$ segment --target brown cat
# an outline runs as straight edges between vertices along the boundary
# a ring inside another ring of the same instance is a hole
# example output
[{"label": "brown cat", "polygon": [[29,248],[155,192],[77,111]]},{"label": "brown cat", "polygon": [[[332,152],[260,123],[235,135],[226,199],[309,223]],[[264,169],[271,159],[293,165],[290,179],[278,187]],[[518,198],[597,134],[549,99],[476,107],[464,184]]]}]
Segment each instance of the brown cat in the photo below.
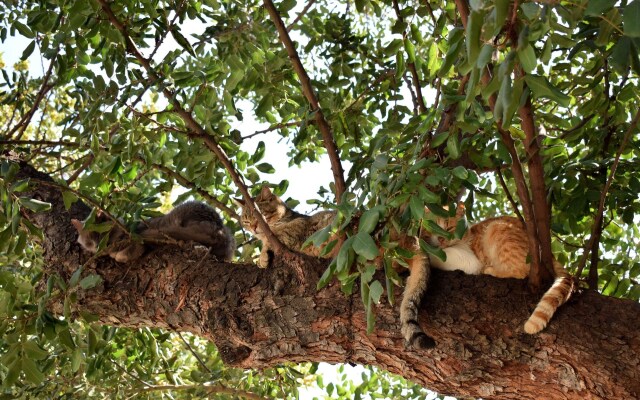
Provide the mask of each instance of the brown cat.
[{"label": "brown cat", "polygon": [[[143,241],[165,241],[169,240],[197,242],[210,248],[211,253],[220,260],[229,261],[232,257],[235,250],[235,240],[229,229],[223,225],[222,220],[219,215],[212,207],[200,202],[191,201],[181,204],[170,211],[168,214],[143,221],[135,227],[135,233],[139,235]],[[137,259],[143,254],[145,249],[143,243],[130,240],[125,232],[117,226],[111,230],[105,253],[119,262],[127,262]],[[103,235],[86,229],[81,221],[72,218],[71,222],[79,233],[78,242],[83,249],[91,253],[96,253]]]},{"label": "brown cat", "polygon": [[[302,247],[306,240],[315,232],[331,224],[336,214],[334,211],[322,211],[309,216],[298,213],[288,207],[278,196],[274,195],[268,187],[263,187],[260,194],[253,200],[276,237],[286,246],[312,256],[319,256],[323,248],[311,246]],[[418,323],[418,309],[427,287],[430,271],[428,258],[421,250],[416,238],[393,232],[390,240],[398,242],[400,247],[407,249],[414,253],[413,257],[406,260],[410,271],[400,308],[401,332],[408,345],[420,348],[430,348],[435,346],[435,341],[423,332]],[[244,205],[244,201],[240,199],[235,199],[236,203],[243,209],[241,220],[243,226],[257,237],[263,245],[259,260],[260,267],[268,267],[270,260],[270,250],[260,231],[256,218]],[[337,245],[327,254],[323,255],[324,258],[333,258],[337,256],[342,241],[338,238],[332,238],[339,240]]]},{"label": "brown cat", "polygon": [[[436,257],[431,257],[431,263],[434,268],[445,270],[461,270],[468,274],[486,274],[501,278],[514,278],[523,279],[528,277],[530,265],[527,259],[529,252],[528,237],[520,221],[513,217],[504,216],[485,220],[471,226],[460,240],[449,240],[433,237],[432,244],[441,246],[446,254],[446,262]],[[566,302],[572,293],[573,289],[573,280],[558,262],[554,260],[555,281],[540,300],[533,313],[524,325],[525,333],[534,334],[544,329],[559,306]],[[461,204],[456,211],[456,216],[448,219],[438,219],[437,223],[446,230],[454,231],[458,220],[464,216],[464,208]]]}]

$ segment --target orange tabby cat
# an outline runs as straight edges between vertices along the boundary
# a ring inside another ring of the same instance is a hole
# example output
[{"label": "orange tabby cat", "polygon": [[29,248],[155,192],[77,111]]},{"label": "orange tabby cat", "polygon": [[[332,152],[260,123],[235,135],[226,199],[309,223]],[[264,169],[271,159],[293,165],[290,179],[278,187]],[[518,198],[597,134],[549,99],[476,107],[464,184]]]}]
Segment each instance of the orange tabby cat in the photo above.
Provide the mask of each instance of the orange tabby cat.
[{"label": "orange tabby cat", "polygon": [[[504,216],[484,220],[471,226],[460,240],[449,240],[433,237],[431,243],[441,246],[446,254],[446,262],[436,257],[431,257],[431,262],[433,267],[444,270],[461,270],[468,274],[486,274],[501,278],[516,278],[523,279],[529,276],[530,265],[527,260],[529,252],[528,237],[520,221],[513,217]],[[571,277],[555,259],[553,266],[556,277],[553,284],[542,297],[531,316],[525,324],[524,329],[526,333],[534,334],[545,328],[558,307],[567,301],[573,290],[573,281]],[[464,209],[462,205],[457,208],[456,217],[437,220],[438,225],[449,231],[453,231],[458,220],[464,216]]]}]

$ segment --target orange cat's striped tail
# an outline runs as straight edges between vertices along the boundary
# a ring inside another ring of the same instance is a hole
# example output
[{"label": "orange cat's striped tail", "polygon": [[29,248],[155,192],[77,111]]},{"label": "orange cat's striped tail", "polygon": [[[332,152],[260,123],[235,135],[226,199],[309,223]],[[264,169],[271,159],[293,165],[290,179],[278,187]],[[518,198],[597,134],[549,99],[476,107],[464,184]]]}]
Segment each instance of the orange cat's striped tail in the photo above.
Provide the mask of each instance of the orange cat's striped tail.
[{"label": "orange cat's striped tail", "polygon": [[534,334],[539,332],[544,329],[558,308],[569,299],[573,291],[573,279],[563,268],[558,262],[554,260],[554,270],[556,277],[553,284],[545,293],[537,305],[534,311],[523,327],[527,334]]}]

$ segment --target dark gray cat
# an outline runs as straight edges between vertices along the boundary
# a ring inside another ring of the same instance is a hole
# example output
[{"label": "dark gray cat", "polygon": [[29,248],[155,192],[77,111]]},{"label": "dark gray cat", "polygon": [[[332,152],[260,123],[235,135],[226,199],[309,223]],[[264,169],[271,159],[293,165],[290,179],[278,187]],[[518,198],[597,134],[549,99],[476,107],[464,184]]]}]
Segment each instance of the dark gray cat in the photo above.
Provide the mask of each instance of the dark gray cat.
[{"label": "dark gray cat", "polygon": [[[216,210],[206,204],[194,201],[190,201],[177,206],[165,215],[140,222],[134,232],[139,235],[143,241],[155,242],[180,241],[194,241],[210,248],[211,253],[220,260],[230,261],[235,250],[235,240],[230,230],[222,224],[222,220]],[[111,230],[108,243],[104,252],[118,262],[128,262],[136,259],[142,255],[145,249],[143,243],[130,240],[125,232],[117,226]],[[91,253],[96,253],[103,234],[86,230],[82,222],[76,219],[71,219],[72,223],[78,232],[78,242],[83,249]]]}]

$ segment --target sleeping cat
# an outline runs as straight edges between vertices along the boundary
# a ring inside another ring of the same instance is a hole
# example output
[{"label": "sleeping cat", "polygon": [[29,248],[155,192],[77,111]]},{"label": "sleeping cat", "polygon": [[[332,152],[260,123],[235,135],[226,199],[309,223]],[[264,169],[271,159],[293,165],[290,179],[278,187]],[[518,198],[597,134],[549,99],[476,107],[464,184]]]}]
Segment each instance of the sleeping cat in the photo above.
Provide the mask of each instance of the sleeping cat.
[{"label": "sleeping cat", "polygon": [[[274,195],[268,187],[263,187],[260,193],[254,200],[257,207],[274,234],[285,246],[312,256],[319,256],[323,247],[308,246],[303,248],[304,242],[315,232],[331,224],[336,214],[334,211],[322,211],[309,216],[298,213],[288,207],[278,196]],[[410,271],[400,308],[401,332],[408,345],[418,348],[430,348],[435,346],[435,341],[423,332],[418,323],[418,308],[426,290],[429,277],[429,259],[420,249],[417,238],[391,231],[391,240],[398,242],[400,247],[409,250],[415,255],[411,258],[406,260]],[[269,255],[271,251],[258,226],[256,218],[244,205],[244,201],[240,199],[235,199],[236,203],[243,209],[241,220],[243,226],[257,237],[263,245],[258,264],[263,267],[268,267],[270,260]],[[338,239],[338,244],[323,258],[333,258],[337,256],[341,243],[341,239],[333,237],[329,242],[333,239]]]},{"label": "sleeping cat", "polygon": [[[434,268],[445,270],[461,270],[468,274],[486,274],[501,278],[514,278],[523,279],[528,277],[530,265],[527,259],[529,252],[528,237],[520,221],[513,217],[504,216],[502,217],[490,218],[472,225],[461,239],[448,240],[443,238],[432,237],[432,244],[441,246],[446,254],[446,262],[436,257],[431,257],[431,263]],[[544,329],[559,306],[566,302],[572,293],[573,289],[573,279],[555,259],[553,265],[556,278],[551,287],[546,291],[530,317],[525,324],[524,329],[527,334],[534,334]],[[437,224],[446,230],[451,231],[455,229],[458,220],[464,217],[464,208],[461,204],[456,211],[456,216],[448,219],[438,219]]]},{"label": "sleeping cat", "polygon": [[[232,258],[235,248],[235,240],[229,229],[223,224],[219,215],[212,207],[200,202],[191,201],[179,205],[165,215],[153,218],[140,222],[135,229],[135,233],[144,241],[194,241],[210,248],[210,252],[219,260],[228,261]],[[137,259],[143,254],[145,249],[143,243],[130,240],[125,232],[117,226],[111,230],[105,253],[119,262],[127,262]],[[91,253],[97,252],[102,235],[85,229],[83,223],[76,219],[71,219],[72,223],[78,232],[78,242],[83,249]]]}]

